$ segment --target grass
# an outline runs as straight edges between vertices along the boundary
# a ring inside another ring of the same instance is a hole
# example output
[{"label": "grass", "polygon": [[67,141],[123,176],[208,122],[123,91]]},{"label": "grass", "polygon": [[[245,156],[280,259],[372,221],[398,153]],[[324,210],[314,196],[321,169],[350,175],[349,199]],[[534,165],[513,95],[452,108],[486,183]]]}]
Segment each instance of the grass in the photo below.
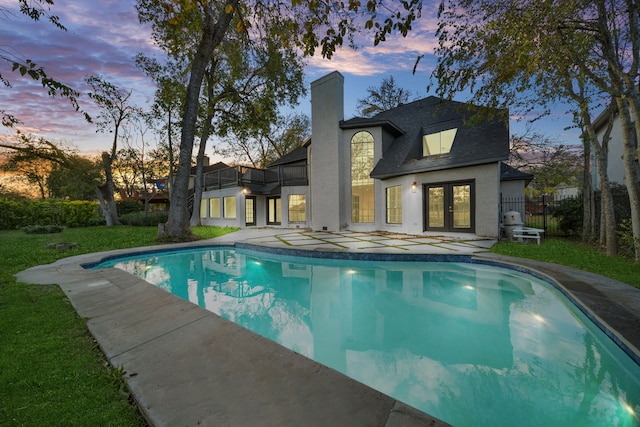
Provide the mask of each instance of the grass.
[{"label": "grass", "polygon": [[636,263],[631,260],[621,257],[610,257],[598,251],[592,246],[578,242],[555,238],[549,238],[543,240],[540,246],[531,243],[525,244],[514,242],[499,242],[491,248],[491,252],[504,255],[555,263],[594,273],[620,281],[640,289],[640,264]]},{"label": "grass", "polygon": [[[16,282],[14,274],[35,265],[46,264],[68,256],[113,249],[152,245],[156,244],[157,227],[93,227],[91,228],[65,229],[62,233],[46,234],[27,234],[21,231],[0,231],[0,425],[33,426],[142,426],[146,424],[127,392],[120,370],[109,365],[88,331],[84,320],[78,316],[59,287],[31,285]],[[198,238],[212,238],[235,230],[210,227],[197,227],[192,230]],[[48,243],[72,243],[79,243],[78,248],[61,251],[44,248]]]}]

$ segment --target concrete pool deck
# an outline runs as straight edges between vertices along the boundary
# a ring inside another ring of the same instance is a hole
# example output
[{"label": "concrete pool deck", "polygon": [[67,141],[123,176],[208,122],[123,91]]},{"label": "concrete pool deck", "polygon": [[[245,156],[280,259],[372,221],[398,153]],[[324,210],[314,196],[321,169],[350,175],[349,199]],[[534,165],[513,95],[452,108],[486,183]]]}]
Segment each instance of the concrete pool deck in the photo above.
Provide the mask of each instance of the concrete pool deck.
[{"label": "concrete pool deck", "polygon": [[270,426],[443,426],[447,424],[236,325],[196,305],[170,294],[123,271],[114,269],[86,270],[81,265],[97,262],[106,257],[166,248],[242,243],[267,247],[331,252],[410,253],[452,255],[468,255],[480,260],[512,264],[516,267],[530,269],[555,279],[570,297],[584,305],[591,316],[610,326],[612,338],[635,353],[636,360],[640,360],[640,290],[604,277],[553,264],[499,256],[486,252],[496,241],[472,235],[414,236],[395,234],[341,232],[334,233],[276,229],[246,229],[215,239],[175,245],[166,245],[73,256],[48,265],[33,267],[16,275],[18,282],[41,284],[56,284],[61,287],[80,316],[86,318],[88,327],[111,364],[124,370],[129,388],[150,426],[247,426],[251,425]]}]

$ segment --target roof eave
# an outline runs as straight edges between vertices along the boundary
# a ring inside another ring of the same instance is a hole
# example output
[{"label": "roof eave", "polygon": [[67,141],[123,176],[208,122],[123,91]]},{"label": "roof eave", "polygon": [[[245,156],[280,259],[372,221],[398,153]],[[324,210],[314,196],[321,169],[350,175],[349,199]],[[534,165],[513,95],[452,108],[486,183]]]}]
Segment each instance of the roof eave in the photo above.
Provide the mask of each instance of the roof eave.
[{"label": "roof eave", "polygon": [[401,170],[392,172],[373,174],[375,173],[370,174],[371,178],[384,180],[396,177],[443,170],[451,169],[455,169],[473,166],[496,163],[506,159],[502,158],[483,159],[482,161],[474,161],[456,164],[454,165],[447,164],[430,167],[420,167],[409,170]]}]

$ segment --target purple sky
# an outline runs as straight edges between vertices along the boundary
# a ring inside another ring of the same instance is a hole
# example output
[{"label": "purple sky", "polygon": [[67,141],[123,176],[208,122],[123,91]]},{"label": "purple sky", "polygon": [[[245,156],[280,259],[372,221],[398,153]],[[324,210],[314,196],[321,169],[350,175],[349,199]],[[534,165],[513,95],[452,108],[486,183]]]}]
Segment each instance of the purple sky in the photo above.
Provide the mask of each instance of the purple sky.
[{"label": "purple sky", "polygon": [[[153,85],[135,65],[133,58],[139,52],[151,54],[156,50],[149,36],[149,29],[138,24],[134,0],[98,0],[86,1],[56,0],[52,10],[67,28],[67,32],[57,29],[47,21],[34,22],[18,12],[17,0],[0,0],[0,51],[5,55],[11,55],[23,60],[29,58],[43,67],[49,75],[85,94],[88,89],[84,83],[85,76],[99,75],[121,88],[133,89],[134,104],[144,107],[150,102],[154,91]],[[356,100],[367,95],[366,89],[371,86],[378,86],[383,78],[392,74],[400,86],[420,97],[434,95],[425,91],[435,59],[431,54],[437,42],[434,35],[436,24],[436,1],[427,0],[423,7],[423,16],[413,27],[407,38],[393,37],[375,48],[367,41],[356,51],[346,48],[342,49],[329,61],[318,58],[307,59],[306,84],[327,73],[338,69],[345,77],[345,119],[355,115]],[[108,149],[112,143],[109,134],[97,133],[95,125],[88,123],[63,99],[49,97],[40,84],[11,71],[3,60],[0,64],[0,73],[11,82],[12,88],[0,87],[0,106],[23,120],[22,131],[53,140],[86,152]],[[579,143],[577,130],[563,131],[564,127],[571,125],[571,119],[562,107],[553,116],[535,123],[533,129],[554,140],[567,144]],[[294,110],[310,115],[310,104],[308,96]],[[80,97],[81,108],[94,112],[90,99],[86,95]],[[522,133],[526,124],[512,120],[511,125],[512,133]],[[412,71],[417,55],[426,54],[414,76]],[[0,137],[14,134],[13,130],[0,127]],[[456,98],[465,102],[463,95]],[[1,9],[11,12],[2,14]]]}]

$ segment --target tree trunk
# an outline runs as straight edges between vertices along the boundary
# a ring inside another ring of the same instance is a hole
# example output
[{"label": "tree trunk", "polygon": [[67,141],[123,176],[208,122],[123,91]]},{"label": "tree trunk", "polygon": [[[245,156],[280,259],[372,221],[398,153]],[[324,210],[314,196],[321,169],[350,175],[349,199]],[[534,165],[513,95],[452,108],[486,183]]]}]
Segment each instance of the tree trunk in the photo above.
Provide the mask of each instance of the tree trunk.
[{"label": "tree trunk", "polygon": [[194,180],[194,193],[193,208],[190,223],[191,226],[201,226],[200,206],[202,198],[203,188],[203,176],[204,160],[207,142],[211,132],[211,126],[214,115],[213,113],[215,101],[213,98],[213,87],[214,83],[212,73],[212,67],[206,71],[207,85],[208,112],[205,119],[200,139],[200,144],[197,156],[196,165],[196,174]]},{"label": "tree trunk", "polygon": [[109,207],[105,200],[102,189],[101,187],[96,187],[95,192],[96,196],[99,201],[100,206],[107,226],[114,226],[113,222],[112,217],[109,211]]},{"label": "tree trunk", "polygon": [[608,143],[612,129],[613,105],[609,105],[610,119],[601,142],[599,142],[586,104],[581,104],[581,116],[590,142],[595,151],[600,183],[601,199],[601,215],[600,238],[600,244],[605,246],[605,250],[606,254],[611,256],[617,254],[617,243],[616,224],[613,198],[608,178]]},{"label": "tree trunk", "polygon": [[206,140],[201,140],[196,162],[196,173],[194,179],[194,192],[193,207],[190,222],[190,226],[200,226],[201,224],[200,208],[203,190],[203,177],[204,155]]},{"label": "tree trunk", "polygon": [[591,158],[591,152],[589,140],[588,138],[583,138],[583,186],[582,190],[583,198],[583,214],[582,241],[586,242],[590,241],[594,238],[595,226],[595,206],[593,202],[593,195]]},{"label": "tree trunk", "polygon": [[168,114],[168,147],[169,151],[168,155],[169,165],[169,170],[168,185],[165,186],[167,190],[169,202],[171,202],[172,187],[174,170],[175,167],[174,162],[173,144],[172,133],[173,132],[172,125],[172,116],[170,108]]},{"label": "tree trunk", "polygon": [[161,238],[175,240],[185,240],[191,237],[188,212],[188,197],[191,162],[198,112],[200,91],[206,67],[209,63],[214,50],[221,42],[231,22],[232,13],[227,13],[227,8],[236,9],[239,1],[235,0],[222,8],[217,22],[213,22],[211,11],[205,8],[205,20],[202,37],[199,43],[197,50],[191,63],[191,71],[185,99],[178,169],[173,187],[168,221],[164,229],[164,235],[160,235]]},{"label": "tree trunk", "polygon": [[638,177],[636,169],[636,146],[637,140],[635,136],[634,128],[630,117],[629,106],[626,100],[618,97],[616,100],[623,137],[623,153],[624,177],[630,204],[632,227],[632,232],[634,243],[634,257],[636,262],[640,262],[640,192],[638,189]]},{"label": "tree trunk", "polygon": [[111,169],[112,157],[108,153],[104,152],[102,155],[102,160],[106,178],[105,183],[101,188],[105,203],[108,207],[109,214],[111,218],[111,225],[120,225],[117,212],[117,209],[114,196],[114,188],[112,168]]}]

